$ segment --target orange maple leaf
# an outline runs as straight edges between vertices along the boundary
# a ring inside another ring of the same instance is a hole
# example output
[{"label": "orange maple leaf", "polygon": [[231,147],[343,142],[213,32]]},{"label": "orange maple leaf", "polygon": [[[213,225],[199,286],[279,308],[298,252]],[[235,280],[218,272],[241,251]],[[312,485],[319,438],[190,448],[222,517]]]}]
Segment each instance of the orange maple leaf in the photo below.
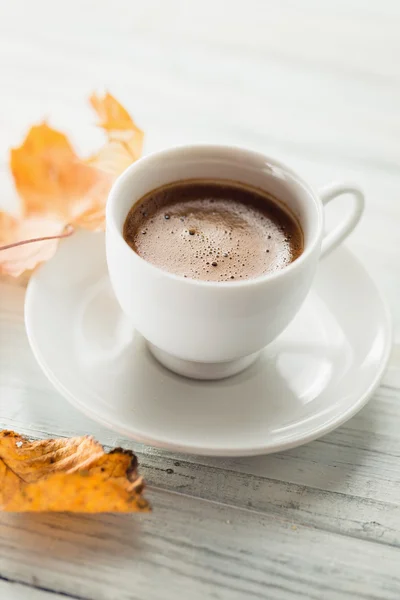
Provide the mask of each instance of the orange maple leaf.
[{"label": "orange maple leaf", "polygon": [[[57,241],[51,238],[69,235],[76,226],[96,231],[104,229],[105,205],[109,190],[116,177],[141,155],[144,134],[135,124],[127,112],[117,100],[107,93],[103,98],[93,94],[90,101],[100,120],[99,124],[106,133],[107,140],[103,148],[96,154],[86,159],[79,158],[66,136],[44,123],[31,128],[21,147],[12,149],[10,155],[10,165],[16,188],[21,199],[21,219],[0,211],[0,260],[0,274],[16,276],[50,258],[57,248]],[[34,243],[25,243],[40,238]]]},{"label": "orange maple leaf", "polygon": [[[28,217],[24,219],[18,219],[9,214],[0,212],[0,246],[3,248],[0,253],[0,273],[16,277],[25,271],[34,269],[36,265],[49,259],[54,255],[60,237],[71,234],[74,229],[68,229],[62,221],[55,219],[39,217]],[[39,239],[38,243],[15,245],[15,241]],[[46,241],[41,241],[44,237]]]},{"label": "orange maple leaf", "polygon": [[128,113],[108,92],[102,99],[94,93],[90,99],[92,106],[97,113],[99,118],[99,125],[105,132],[109,142],[96,154],[87,161],[90,165],[108,172],[120,174],[124,170],[133,162],[140,158],[142,151],[144,134],[135,124]]},{"label": "orange maple leaf", "polygon": [[61,511],[94,513],[101,512],[147,512],[151,510],[149,505],[142,495],[144,485],[141,477],[137,475],[137,459],[132,452],[117,448],[106,454],[101,445],[88,436],[63,439],[46,439],[32,442],[14,432],[5,430],[0,432],[0,510],[11,512]]}]

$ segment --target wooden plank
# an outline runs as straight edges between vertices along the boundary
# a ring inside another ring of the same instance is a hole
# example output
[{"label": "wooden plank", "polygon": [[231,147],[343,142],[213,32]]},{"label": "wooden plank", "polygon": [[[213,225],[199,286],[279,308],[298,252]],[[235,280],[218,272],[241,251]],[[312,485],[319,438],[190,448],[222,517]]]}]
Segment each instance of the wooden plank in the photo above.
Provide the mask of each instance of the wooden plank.
[{"label": "wooden plank", "polygon": [[155,512],[148,516],[127,515],[83,516],[39,514],[35,515],[0,515],[0,575],[30,583],[34,572],[37,585],[75,596],[97,600],[175,600],[178,596],[195,600],[210,598],[241,600],[245,598],[277,598],[285,600],[360,599],[399,600],[400,580],[398,570],[399,551],[389,546],[376,544],[293,524],[290,520],[237,509],[179,495],[153,490],[150,495]]},{"label": "wooden plank", "polygon": [[[59,600],[64,597],[56,593],[54,593],[49,590],[41,590],[28,584],[22,584],[2,579],[0,574],[0,599],[5,600]],[[69,596],[70,599],[76,599],[78,600],[76,596]]]}]

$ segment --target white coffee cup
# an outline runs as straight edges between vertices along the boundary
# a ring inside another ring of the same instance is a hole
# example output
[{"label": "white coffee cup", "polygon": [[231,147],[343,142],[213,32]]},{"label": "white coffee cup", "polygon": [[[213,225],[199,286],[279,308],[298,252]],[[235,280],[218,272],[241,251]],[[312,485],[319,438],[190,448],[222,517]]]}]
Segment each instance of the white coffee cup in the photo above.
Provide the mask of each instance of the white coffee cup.
[{"label": "white coffee cup", "polygon": [[[326,255],[342,242],[358,223],[364,208],[364,196],[358,187],[345,184],[332,184],[318,191],[282,163],[256,152],[229,146],[200,145],[172,148],[146,156],[129,167],[118,179],[110,192],[106,212],[106,243],[108,267],[112,285],[120,305],[135,327],[145,337],[153,354],[165,367],[185,376],[203,379],[218,379],[240,372],[256,359],[260,351],[283,331],[297,313],[309,291],[320,257]],[[271,193],[289,207],[299,219],[304,233],[304,250],[300,257],[281,270],[253,279],[231,282],[213,282],[189,279],[163,270],[146,261],[133,251],[123,238],[123,225],[130,208],[147,193],[165,184],[188,179],[216,179],[236,181],[251,185]],[[341,223],[324,235],[324,205],[342,194],[351,194],[353,201]]]}]

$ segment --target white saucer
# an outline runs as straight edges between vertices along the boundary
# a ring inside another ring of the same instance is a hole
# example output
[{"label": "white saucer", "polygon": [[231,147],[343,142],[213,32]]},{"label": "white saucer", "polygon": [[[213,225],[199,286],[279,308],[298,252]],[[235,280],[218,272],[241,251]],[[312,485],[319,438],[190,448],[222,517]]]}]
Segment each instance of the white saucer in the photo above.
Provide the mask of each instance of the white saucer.
[{"label": "white saucer", "polygon": [[388,311],[373,282],[348,249],[342,247],[321,263],[314,286],[299,314],[279,339],[267,348],[253,365],[239,375],[220,381],[196,381],[180,377],[163,368],[150,354],[143,339],[133,328],[121,312],[111,290],[106,267],[103,234],[79,233],[62,243],[55,257],[32,277],[27,291],[25,313],[27,331],[32,349],[42,369],[63,396],[82,412],[119,433],[140,442],[173,450],[206,455],[254,455],[278,451],[304,443],[323,435],[349,419],[366,403],[378,384],[388,360],[391,340],[391,329]]}]

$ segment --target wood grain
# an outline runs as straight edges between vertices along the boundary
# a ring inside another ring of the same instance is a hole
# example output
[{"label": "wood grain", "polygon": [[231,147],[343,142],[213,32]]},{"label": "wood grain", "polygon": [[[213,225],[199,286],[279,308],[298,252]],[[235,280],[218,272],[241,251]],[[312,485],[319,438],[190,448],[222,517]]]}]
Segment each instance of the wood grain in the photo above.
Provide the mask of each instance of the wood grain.
[{"label": "wood grain", "polygon": [[[385,293],[393,313],[395,346],[383,383],[369,404],[344,426],[312,444],[268,457],[221,459],[176,455],[134,444],[97,425],[74,410],[54,391],[36,364],[27,343],[23,321],[24,288],[0,283],[0,425],[36,437],[92,434],[109,448],[119,444],[137,451],[155,511],[150,517],[42,515],[0,515],[0,598],[39,600],[57,597],[93,600],[223,599],[398,600],[400,596],[400,280],[399,276],[400,102],[400,4],[395,0],[365,2],[361,0],[304,0],[300,4],[286,0],[186,0],[125,0],[55,3],[48,0],[0,2],[0,70],[2,81],[0,100],[0,206],[15,209],[17,201],[7,167],[9,146],[18,144],[30,124],[48,117],[52,125],[70,132],[76,147],[88,154],[102,141],[85,100],[93,89],[109,88],[132,112],[146,132],[146,152],[179,143],[202,141],[244,145],[277,156],[318,186],[332,179],[350,178],[364,187],[368,204],[364,220],[348,242]],[[346,208],[345,200],[328,215],[328,225]]]},{"label": "wood grain", "polygon": [[6,600],[53,600],[60,597],[60,595],[44,589],[34,588],[30,585],[16,583],[5,579],[0,579],[0,597]]},{"label": "wood grain", "polygon": [[66,515],[1,515],[0,530],[3,542],[0,551],[1,570],[7,577],[31,583],[34,572],[36,583],[71,595],[96,600],[123,600],[160,599],[162,589],[172,598],[178,594],[186,598],[201,599],[209,597],[238,599],[245,598],[305,598],[309,599],[332,598],[378,598],[384,600],[397,600],[400,580],[396,574],[398,551],[390,546],[377,544],[294,524],[291,520],[215,504],[192,498],[153,490],[150,496],[156,510],[152,516],[143,518],[108,516],[100,518]]}]

